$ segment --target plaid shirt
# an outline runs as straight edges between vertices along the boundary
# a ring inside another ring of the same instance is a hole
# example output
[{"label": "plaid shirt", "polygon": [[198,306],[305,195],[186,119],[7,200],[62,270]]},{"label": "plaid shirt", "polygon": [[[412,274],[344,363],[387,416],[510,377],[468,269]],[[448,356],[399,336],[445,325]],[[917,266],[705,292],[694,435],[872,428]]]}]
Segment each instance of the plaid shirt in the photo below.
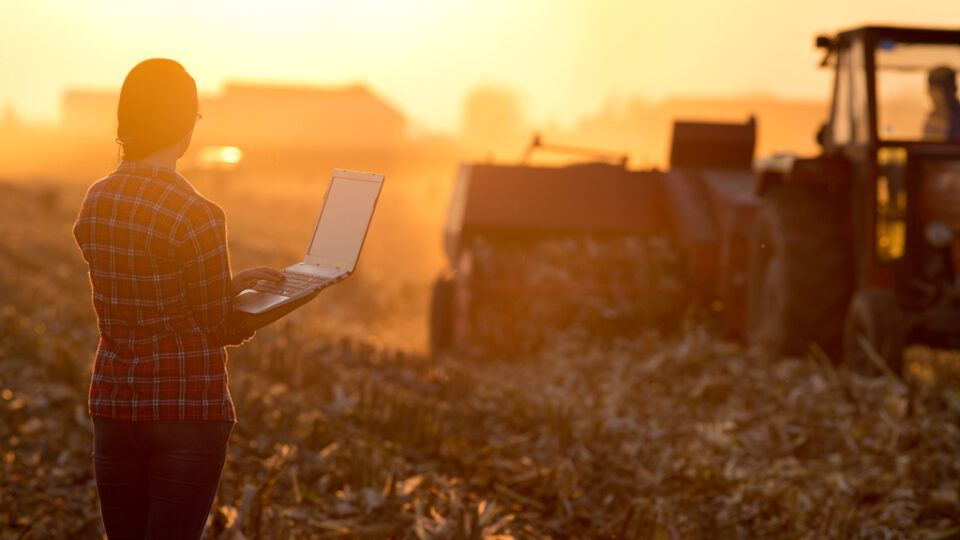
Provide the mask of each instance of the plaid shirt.
[{"label": "plaid shirt", "polygon": [[253,336],[232,308],[232,279],[226,244],[225,215],[220,208],[200,195],[185,179],[172,170],[123,162],[114,173],[90,186],[73,231],[88,268],[100,335],[89,394],[90,415],[135,421],[181,420],[236,420],[228,385],[226,345],[237,345]]}]

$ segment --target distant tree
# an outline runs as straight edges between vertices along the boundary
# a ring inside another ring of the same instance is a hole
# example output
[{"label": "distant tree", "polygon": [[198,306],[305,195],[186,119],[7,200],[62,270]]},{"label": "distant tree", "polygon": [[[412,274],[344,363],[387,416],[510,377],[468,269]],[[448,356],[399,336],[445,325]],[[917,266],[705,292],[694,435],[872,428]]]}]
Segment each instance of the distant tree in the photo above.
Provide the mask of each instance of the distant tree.
[{"label": "distant tree", "polygon": [[505,155],[520,154],[526,137],[525,129],[525,120],[519,94],[510,88],[494,85],[481,85],[472,90],[464,99],[461,120],[461,133],[468,148],[485,155],[494,154]]}]

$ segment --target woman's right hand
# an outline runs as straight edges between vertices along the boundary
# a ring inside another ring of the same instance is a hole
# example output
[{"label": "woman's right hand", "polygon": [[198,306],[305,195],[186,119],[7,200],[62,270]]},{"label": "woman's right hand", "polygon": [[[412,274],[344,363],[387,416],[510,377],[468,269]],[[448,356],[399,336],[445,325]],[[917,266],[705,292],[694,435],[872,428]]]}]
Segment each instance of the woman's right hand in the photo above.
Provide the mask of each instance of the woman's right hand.
[{"label": "woman's right hand", "polygon": [[234,295],[246,289],[252,288],[258,281],[263,280],[279,283],[285,280],[281,272],[268,267],[257,267],[255,268],[247,269],[237,272],[232,278],[232,291]]}]

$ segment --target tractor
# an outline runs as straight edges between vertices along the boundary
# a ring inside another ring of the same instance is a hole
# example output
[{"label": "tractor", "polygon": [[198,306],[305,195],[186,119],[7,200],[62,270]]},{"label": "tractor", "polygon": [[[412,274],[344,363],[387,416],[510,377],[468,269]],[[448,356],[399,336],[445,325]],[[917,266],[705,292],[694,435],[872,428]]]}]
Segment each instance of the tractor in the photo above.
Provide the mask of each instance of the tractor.
[{"label": "tractor", "polygon": [[[813,158],[786,154],[755,158],[756,124],[752,118],[743,124],[681,121],[674,124],[668,170],[629,170],[625,161],[590,154],[594,162],[558,167],[523,164],[463,163],[458,173],[443,235],[449,266],[434,284],[431,317],[431,348],[435,353],[454,347],[471,332],[477,300],[491,294],[539,294],[527,284],[486,278],[475,271],[477,238],[496,245],[516,239],[586,232],[603,235],[668,235],[683,255],[686,294],[675,302],[693,301],[717,313],[724,327],[770,357],[803,354],[814,345],[862,373],[901,372],[903,347],[914,342],[948,348],[960,348],[960,305],[954,268],[960,263],[960,140],[960,104],[956,104],[954,72],[960,68],[960,31],[870,26],[818,37],[815,44],[825,52],[821,65],[835,71],[829,119],[816,135],[822,152]],[[548,287],[538,293],[558,296],[582,294],[577,288]]]},{"label": "tractor", "polygon": [[863,372],[901,371],[904,346],[915,342],[943,348],[960,348],[960,307],[955,269],[960,258],[960,139],[960,104],[956,104],[955,72],[960,68],[960,31],[882,27],[864,27],[817,38],[816,44],[826,52],[822,63],[835,71],[830,119],[817,134],[823,153],[810,159],[786,155],[758,160],[756,191],[762,201],[752,237],[749,276],[747,337],[772,355],[799,353],[812,342],[840,356],[852,369]]}]

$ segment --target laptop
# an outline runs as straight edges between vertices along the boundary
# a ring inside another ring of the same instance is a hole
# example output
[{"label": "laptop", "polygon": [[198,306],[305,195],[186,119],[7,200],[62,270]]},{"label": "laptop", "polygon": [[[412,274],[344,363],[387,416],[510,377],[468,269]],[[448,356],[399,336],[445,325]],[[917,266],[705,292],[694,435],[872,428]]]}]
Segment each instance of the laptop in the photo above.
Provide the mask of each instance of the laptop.
[{"label": "laptop", "polygon": [[334,169],[303,261],[281,270],[285,277],[284,281],[277,283],[261,281],[253,288],[242,291],[234,299],[234,310],[253,314],[260,314],[301,298],[343,280],[354,271],[382,186],[384,175],[363,172]]}]

